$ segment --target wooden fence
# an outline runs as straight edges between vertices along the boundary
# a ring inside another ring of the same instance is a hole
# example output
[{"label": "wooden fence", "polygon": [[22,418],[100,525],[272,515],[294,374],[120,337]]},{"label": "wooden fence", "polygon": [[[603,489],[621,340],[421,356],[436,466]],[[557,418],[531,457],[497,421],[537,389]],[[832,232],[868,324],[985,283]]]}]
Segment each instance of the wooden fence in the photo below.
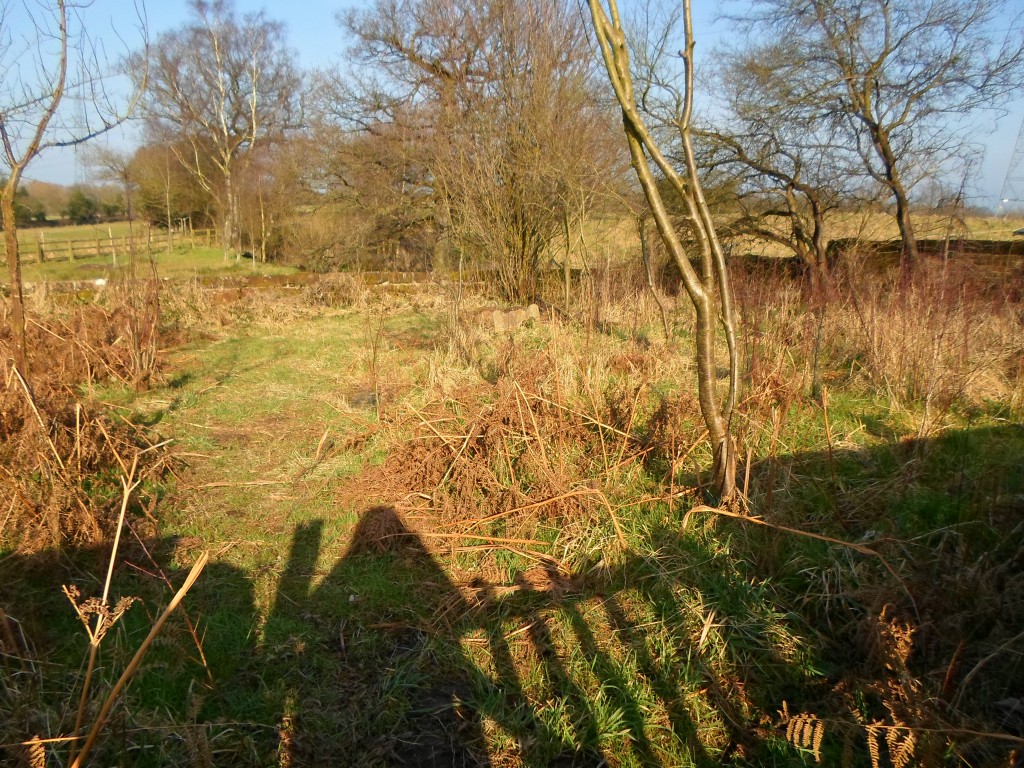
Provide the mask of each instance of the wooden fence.
[{"label": "wooden fence", "polygon": [[167,249],[176,245],[201,246],[212,246],[214,239],[214,230],[170,231],[141,227],[132,235],[114,236],[109,229],[107,237],[99,236],[91,238],[46,240],[45,230],[39,232],[35,245],[21,242],[20,249],[23,262],[33,259],[40,263],[51,261],[70,261],[91,257],[109,257],[115,266],[119,259],[127,260],[133,249],[138,254]]}]

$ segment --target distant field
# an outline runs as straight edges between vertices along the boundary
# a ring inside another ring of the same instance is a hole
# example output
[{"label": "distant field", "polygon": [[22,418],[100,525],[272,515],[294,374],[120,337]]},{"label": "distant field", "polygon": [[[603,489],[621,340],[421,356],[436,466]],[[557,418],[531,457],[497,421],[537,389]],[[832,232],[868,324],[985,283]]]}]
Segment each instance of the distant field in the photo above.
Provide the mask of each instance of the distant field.
[{"label": "distant field", "polygon": [[[19,229],[24,280],[28,282],[43,280],[86,280],[111,277],[125,262],[123,243],[130,233],[127,221],[107,224]],[[634,259],[640,250],[635,224],[630,218],[599,217],[586,221],[582,231],[574,227],[571,264],[576,267],[584,267],[581,255],[585,253],[588,265],[592,267]],[[224,262],[220,249],[200,247],[194,250],[176,245],[169,256],[158,239],[166,236],[162,230],[153,229],[153,246],[161,276],[168,277],[233,273],[290,274],[294,269],[271,264],[261,265],[247,260]],[[917,234],[922,239],[942,239],[946,237],[1000,241],[1020,239],[1012,233],[1024,226],[1024,217],[968,217],[961,224],[943,216],[928,214],[916,218]],[[860,214],[852,212],[838,214],[831,219],[828,235],[830,239],[858,237],[866,241],[882,241],[898,239],[898,230],[892,216],[875,211]],[[775,256],[790,255],[782,246],[753,238],[738,238],[733,241],[733,252]],[[72,262],[67,261],[66,244],[72,240],[81,251],[94,251],[97,239],[108,249],[111,236],[115,241],[118,252],[116,260],[110,255],[78,257]],[[137,242],[145,242],[148,225],[136,223],[132,228]],[[36,261],[37,246],[41,241],[47,249],[48,262],[40,266]],[[564,256],[564,242],[560,240],[552,248],[551,257],[560,263]],[[197,244],[206,242],[206,233],[196,233]],[[0,282],[7,282],[5,270]]]},{"label": "distant field", "polygon": [[[914,217],[917,236],[922,239],[941,239],[946,237],[988,240],[1009,240],[1014,238],[1013,232],[1024,226],[1024,217],[997,217],[967,216],[962,222],[952,221],[949,217],[936,214],[923,214]],[[895,220],[890,214],[871,212],[866,214],[848,213],[840,214],[833,219],[831,238],[860,237],[870,240],[885,240],[899,238],[899,233]]]},{"label": "distant field", "polygon": [[[66,260],[73,251],[77,260],[98,252],[127,252],[129,238],[133,238],[136,244],[164,247],[168,237],[166,230],[150,226],[142,222],[113,222],[91,225],[74,225],[54,227],[41,227],[18,229],[18,237],[22,263],[38,260],[38,250],[42,248],[47,259]],[[211,245],[212,235],[208,230],[197,230],[192,236],[178,232],[171,234],[172,243],[178,244],[187,241],[200,245]],[[5,252],[4,244],[0,241],[0,254]]]},{"label": "distant field", "polygon": [[[18,233],[19,245],[23,248],[27,246],[35,247],[40,240],[46,243],[66,242],[70,240],[87,240],[99,238],[105,239],[110,237],[119,238],[129,236],[129,222],[111,222],[101,224],[48,227],[19,228]],[[148,225],[136,222],[131,226],[137,237],[147,231]]]},{"label": "distant field", "polygon": [[[639,238],[633,221],[628,218],[605,217],[588,220],[584,226],[581,241],[578,227],[573,230],[573,266],[583,267],[578,255],[584,251],[581,242],[585,244],[586,257],[591,267],[602,265],[607,257],[614,263],[635,258],[639,252]],[[922,214],[915,218],[917,236],[922,240],[964,239],[998,241],[1009,241],[1022,238],[1012,233],[1024,226],[1024,216],[994,217],[970,216],[961,222],[936,214]],[[899,239],[899,231],[892,215],[876,211],[844,212],[835,214],[828,220],[827,239],[859,238],[868,242],[892,241]],[[738,237],[731,240],[732,252],[737,255],[750,254],[773,257],[784,257],[792,253],[782,246],[756,237]],[[563,257],[564,243],[559,240],[553,250],[552,257],[560,262]],[[716,216],[716,220],[721,227],[731,219],[730,215]],[[652,237],[655,228],[650,224]]]},{"label": "distant field", "polygon": [[[153,253],[160,277],[173,278],[212,275],[282,275],[297,272],[294,268],[269,263],[263,264],[246,259],[237,261],[233,258],[225,261],[222,249],[201,247],[195,249],[176,247],[168,254],[164,249]],[[126,265],[125,258],[119,258],[116,268],[110,256],[97,257],[93,256],[73,261],[50,261],[41,265],[34,262],[23,263],[23,280],[27,283],[46,281],[86,281],[101,278],[110,279],[122,273]],[[148,261],[145,254],[140,254],[139,267],[141,272],[148,268]],[[6,284],[6,272],[2,282]]]},{"label": "distant field", "polygon": [[[1012,233],[1024,226],[1024,217],[991,217],[969,216],[961,222],[936,214],[926,214],[915,217],[916,236],[922,240],[964,239],[968,240],[1009,241],[1022,238]],[[851,238],[858,238],[866,242],[881,242],[899,240],[899,232],[894,218],[889,214],[873,211],[864,213],[848,212],[836,214],[827,222],[827,239],[831,240]],[[789,251],[780,245],[756,238],[748,237],[734,240],[734,253],[748,253],[773,257],[790,255]]]}]

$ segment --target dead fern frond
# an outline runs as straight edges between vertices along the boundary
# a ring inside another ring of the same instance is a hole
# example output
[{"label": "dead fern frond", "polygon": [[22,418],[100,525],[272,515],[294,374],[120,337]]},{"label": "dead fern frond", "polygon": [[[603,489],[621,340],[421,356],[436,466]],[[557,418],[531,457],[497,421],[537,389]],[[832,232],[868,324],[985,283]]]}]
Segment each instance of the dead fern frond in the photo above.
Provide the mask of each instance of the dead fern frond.
[{"label": "dead fern frond", "polygon": [[783,702],[783,709],[780,713],[780,725],[785,725],[785,733],[787,742],[799,749],[807,749],[812,751],[816,762],[821,763],[821,746],[825,730],[825,722],[814,714],[802,713],[793,716],[789,714],[787,702]]},{"label": "dead fern frond", "polygon": [[880,745],[879,735],[881,728],[876,724],[865,725],[866,736],[871,762],[872,768],[881,768]]},{"label": "dead fern frond", "polygon": [[895,768],[905,768],[912,764],[917,743],[916,735],[913,730],[896,727],[888,730],[886,734],[886,742],[888,747],[890,758]]},{"label": "dead fern frond", "polygon": [[841,759],[841,768],[853,768],[855,752],[854,751],[854,743],[856,736],[855,730],[843,730],[843,743]]},{"label": "dead fern frond", "polygon": [[46,748],[39,735],[35,735],[32,739],[24,743],[26,757],[29,768],[46,768]]},{"label": "dead fern frond", "polygon": [[[102,599],[94,597],[78,603],[80,593],[77,587],[64,585],[62,589],[65,595],[72,605],[89,636],[92,643],[99,643],[105,635],[117,622],[139,597],[121,597],[112,609]],[[99,619],[95,627],[91,626],[91,620],[95,615]]]}]

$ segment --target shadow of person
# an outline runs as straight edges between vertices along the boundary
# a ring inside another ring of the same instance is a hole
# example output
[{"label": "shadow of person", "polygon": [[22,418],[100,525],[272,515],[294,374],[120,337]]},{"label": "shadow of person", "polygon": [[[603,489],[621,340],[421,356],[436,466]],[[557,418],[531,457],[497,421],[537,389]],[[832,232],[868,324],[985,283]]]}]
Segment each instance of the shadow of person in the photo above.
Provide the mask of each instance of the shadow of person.
[{"label": "shadow of person", "polygon": [[[626,585],[606,572],[586,580],[539,567],[517,577],[513,586],[497,586],[478,579],[463,592],[451,580],[419,536],[392,507],[373,507],[362,513],[343,554],[320,581],[317,563],[324,559],[325,522],[317,519],[297,526],[258,653],[281,712],[279,753],[290,766],[347,765],[490,766],[487,745],[518,756],[524,766],[606,766],[613,758],[599,730],[593,690],[584,686],[587,675],[568,667],[581,654],[629,734],[627,747],[637,764],[654,767],[666,764],[649,738],[642,707],[606,641],[598,642],[581,607],[600,603],[636,661],[635,671],[664,703],[672,727],[697,766],[713,762],[701,744],[672,669],[654,661],[635,619],[628,618],[613,596]],[[564,713],[562,729],[554,729],[540,710],[555,705]]]},{"label": "shadow of person", "polygon": [[[460,657],[457,640],[446,626],[433,624],[429,618],[451,611],[461,616],[469,606],[418,538],[391,507],[374,507],[362,513],[346,551],[322,581],[314,584],[325,524],[318,520],[297,526],[288,558],[264,632],[261,653],[265,663],[279,669],[278,693],[282,703],[281,752],[291,766],[326,765],[489,766],[479,717],[466,703],[470,698],[465,660]],[[311,636],[319,637],[318,653],[310,653],[307,644]]]}]

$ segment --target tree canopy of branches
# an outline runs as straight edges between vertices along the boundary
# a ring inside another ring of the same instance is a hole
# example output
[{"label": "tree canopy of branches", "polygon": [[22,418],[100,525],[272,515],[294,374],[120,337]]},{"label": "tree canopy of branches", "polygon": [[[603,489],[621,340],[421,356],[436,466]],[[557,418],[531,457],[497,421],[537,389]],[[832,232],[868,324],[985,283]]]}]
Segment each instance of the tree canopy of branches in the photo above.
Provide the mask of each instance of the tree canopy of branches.
[{"label": "tree canopy of branches", "polygon": [[[138,92],[125,98],[111,84],[111,72],[102,50],[88,33],[83,15],[92,3],[59,0],[25,3],[3,0],[0,4],[0,163],[6,170],[5,182],[0,188],[0,211],[3,217],[6,256],[11,287],[10,311],[16,367],[27,377],[24,306],[15,200],[25,168],[40,154],[51,148],[79,144],[121,123],[133,109]],[[61,105],[72,99],[77,105],[76,115],[65,114]],[[137,71],[139,89],[146,84],[145,66]],[[141,38],[145,41],[145,30],[140,21]]]},{"label": "tree canopy of branches", "polygon": [[237,17],[229,0],[193,0],[190,5],[194,19],[179,29],[158,37],[149,53],[150,82],[144,102],[150,135],[173,149],[178,160],[218,203],[222,240],[226,253],[239,248],[239,195],[237,177],[239,163],[257,144],[276,142],[300,120],[301,77],[292,62],[293,54],[286,46],[283,26],[259,13]]},{"label": "tree canopy of branches", "polygon": [[346,96],[354,117],[347,124],[406,148],[404,170],[417,174],[408,186],[417,196],[428,190],[434,223],[448,236],[454,249],[492,267],[504,297],[518,301],[533,297],[547,246],[562,230],[565,218],[575,218],[591,203],[596,190],[613,176],[615,148],[600,139],[608,121],[599,104],[597,83],[579,14],[569,0],[377,0],[370,10],[348,14],[344,22],[357,41],[353,55],[363,74]]},{"label": "tree canopy of branches", "polygon": [[860,162],[845,140],[847,136],[831,122],[810,119],[798,110],[786,110],[788,91],[779,91],[784,84],[777,79],[772,61],[741,56],[730,61],[719,71],[720,92],[724,94],[726,110],[717,127],[700,130],[703,166],[714,171],[720,179],[728,179],[739,215],[728,223],[729,234],[764,239],[787,248],[819,277],[827,270],[827,214],[862,192]]},{"label": "tree canopy of branches", "polygon": [[862,172],[892,198],[908,266],[920,260],[911,215],[911,195],[915,185],[963,160],[970,152],[964,117],[980,108],[998,107],[1018,91],[1024,78],[1024,27],[1004,0],[756,0],[742,19],[750,33],[750,42],[738,57],[747,70],[756,73],[768,98],[754,103],[763,115],[773,110],[795,125],[815,125],[846,134],[845,144],[859,159]]}]

